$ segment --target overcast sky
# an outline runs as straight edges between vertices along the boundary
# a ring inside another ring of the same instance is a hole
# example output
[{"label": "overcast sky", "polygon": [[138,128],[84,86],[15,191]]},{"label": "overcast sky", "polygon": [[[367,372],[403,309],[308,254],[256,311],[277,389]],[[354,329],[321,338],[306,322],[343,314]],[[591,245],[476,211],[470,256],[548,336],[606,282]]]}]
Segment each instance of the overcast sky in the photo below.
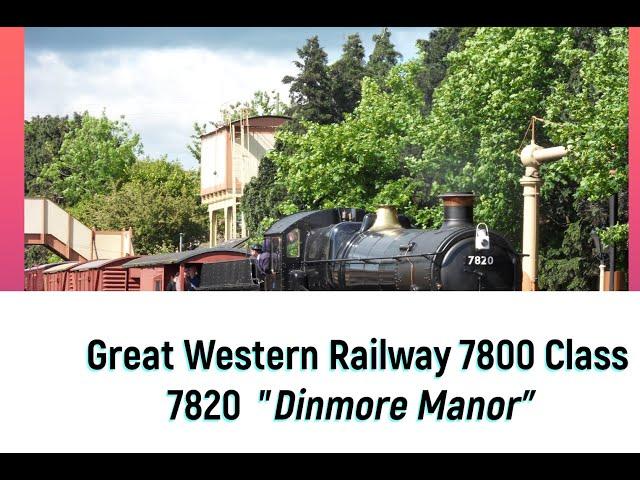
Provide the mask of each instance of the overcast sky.
[{"label": "overcast sky", "polygon": [[[25,83],[25,119],[38,115],[63,115],[86,111],[97,116],[104,109],[110,118],[118,118],[122,114],[135,131],[141,134],[145,154],[155,157],[165,154],[190,168],[197,164],[187,150],[193,122],[218,121],[220,108],[226,104],[249,99],[256,90],[277,90],[288,100],[288,88],[280,82],[284,76],[297,72],[291,61],[297,59],[296,48],[302,46],[308,37],[317,34],[331,62],[338,58],[346,35],[357,32],[362,36],[367,56],[372,52],[372,35],[379,32],[380,28],[312,28],[254,28],[26,28]],[[416,39],[428,37],[431,28],[392,28],[392,40],[406,60],[416,55]]]}]

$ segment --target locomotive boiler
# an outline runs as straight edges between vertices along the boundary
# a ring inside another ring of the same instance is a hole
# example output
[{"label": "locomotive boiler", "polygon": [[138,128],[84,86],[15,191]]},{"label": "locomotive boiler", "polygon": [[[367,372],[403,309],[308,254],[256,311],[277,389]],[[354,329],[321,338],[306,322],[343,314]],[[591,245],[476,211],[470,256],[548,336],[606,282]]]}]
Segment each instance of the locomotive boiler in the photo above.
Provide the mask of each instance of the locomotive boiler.
[{"label": "locomotive boiler", "polygon": [[381,206],[375,214],[352,208],[338,208],[297,213],[275,222],[265,233],[265,247],[270,255],[270,268],[265,277],[260,279],[253,259],[204,266],[202,273],[202,290],[249,289],[284,290],[518,290],[521,284],[521,264],[519,256],[504,237],[492,231],[484,223],[474,224],[473,212],[474,194],[469,192],[440,195],[444,205],[444,223],[437,231],[412,228],[408,219],[389,206]]}]

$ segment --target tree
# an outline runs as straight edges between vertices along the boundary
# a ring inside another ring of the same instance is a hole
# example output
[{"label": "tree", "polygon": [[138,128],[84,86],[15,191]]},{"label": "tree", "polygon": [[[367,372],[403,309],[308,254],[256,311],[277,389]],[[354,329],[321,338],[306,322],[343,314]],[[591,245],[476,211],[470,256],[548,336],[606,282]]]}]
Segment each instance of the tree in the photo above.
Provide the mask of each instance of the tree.
[{"label": "tree", "polygon": [[36,245],[34,246],[25,246],[24,253],[24,267],[25,269],[49,263],[55,263],[61,261],[62,259],[45,247],[40,245]]},{"label": "tree", "polygon": [[271,153],[267,153],[260,161],[256,177],[252,178],[245,186],[240,208],[244,216],[248,231],[254,241],[258,241],[264,231],[281,216],[279,206],[288,196],[284,186],[276,182],[277,166],[271,157]]},{"label": "tree", "polygon": [[279,206],[280,213],[291,213],[299,209],[310,209],[343,206],[373,208],[379,203],[394,203],[406,212],[419,203],[421,186],[407,176],[407,161],[420,151],[417,146],[424,121],[420,111],[423,104],[422,95],[415,83],[414,78],[419,65],[415,62],[394,68],[389,74],[384,88],[371,78],[364,78],[361,101],[352,114],[346,114],[344,121],[335,124],[323,125],[304,121],[305,134],[284,130],[279,131],[278,137],[284,148],[270,153],[278,168],[277,182],[285,187],[290,198]]},{"label": "tree", "polygon": [[63,141],[57,158],[43,169],[39,183],[50,182],[55,201],[65,206],[71,206],[94,195],[111,192],[127,179],[128,169],[142,152],[139,135],[132,133],[128,124],[121,120],[113,121],[107,118],[105,114],[97,118],[85,113],[82,117],[80,126],[67,134]]},{"label": "tree", "polygon": [[24,122],[24,142],[25,148],[24,171],[24,188],[25,196],[40,197],[49,197],[52,193],[50,182],[39,182],[38,180],[44,167],[54,162],[57,157],[65,135],[81,123],[81,116],[75,112],[71,120],[67,115],[63,117],[47,115],[42,117],[36,116]]},{"label": "tree", "polygon": [[88,225],[100,229],[112,229],[133,228],[136,253],[149,254],[177,250],[180,233],[183,233],[187,246],[196,246],[207,238],[208,230],[207,209],[200,203],[199,192],[199,175],[197,171],[185,170],[177,163],[162,159],[156,160],[148,159],[139,161],[131,166],[128,180],[118,190],[86,198],[71,211],[79,220]]},{"label": "tree", "polygon": [[[569,217],[574,231],[574,270],[566,274],[553,268],[565,261],[566,251],[551,247],[544,252],[541,285],[552,290],[567,282],[575,283],[580,278],[586,287],[584,271],[592,272],[591,286],[595,288],[596,265],[589,236],[593,229],[599,230],[605,244],[614,243],[618,248],[617,269],[625,269],[627,265],[628,205],[628,33],[626,28],[608,29],[573,29],[573,42],[568,42],[556,55],[558,61],[571,73],[568,82],[556,82],[553,93],[548,97],[545,117],[548,121],[545,128],[551,140],[557,144],[564,144],[570,147],[570,154],[561,161],[545,167],[547,186],[543,191],[543,205],[556,204],[555,196],[568,184],[572,186],[571,209]],[[614,227],[601,229],[607,222],[607,199],[614,194],[620,195],[620,223]],[[565,250],[569,233],[568,227],[562,243]]]},{"label": "tree", "polygon": [[559,81],[555,83],[553,93],[548,98],[545,118],[549,120],[547,128],[550,138],[557,143],[567,144],[571,150],[569,157],[563,161],[552,165],[547,169],[549,173],[567,173],[580,181],[575,195],[593,201],[605,199],[613,194],[626,191],[628,183],[628,36],[626,28],[613,28],[610,33],[597,35],[594,54],[575,45],[568,45],[557,53],[556,59],[568,68],[577,67],[578,78],[571,83]]},{"label": "tree", "polygon": [[360,100],[361,90],[361,82],[365,75],[366,71],[364,60],[365,55],[365,51],[358,33],[348,36],[343,48],[342,56],[335,62],[331,66],[329,71],[332,85],[332,93],[336,118],[342,119],[344,113],[348,113],[352,112]]},{"label": "tree", "polygon": [[[547,120],[544,127],[538,129],[536,141],[541,145],[564,144],[572,146],[572,154],[555,164],[544,166],[541,212],[541,257],[540,286],[550,289],[585,289],[593,286],[597,271],[588,234],[604,215],[602,196],[622,187],[626,170],[621,159],[626,157],[626,110],[626,58],[626,36],[622,31],[616,36],[597,29],[577,32],[570,28],[482,28],[466,42],[463,49],[449,53],[446,59],[449,65],[445,78],[434,91],[432,108],[426,122],[424,153],[415,171],[429,187],[429,198],[448,190],[473,190],[480,196],[475,215],[507,235],[518,248],[520,241],[522,209],[521,190],[518,181],[522,174],[522,167],[517,156],[522,145],[525,124],[533,114]],[[609,170],[613,164],[619,167],[617,174],[610,177]],[[580,45],[598,45],[600,54]],[[583,41],[589,34],[593,36],[594,42]],[[434,202],[430,210],[440,209]]]},{"label": "tree", "polygon": [[392,33],[385,26],[379,34],[373,34],[374,47],[373,51],[369,58],[367,69],[368,75],[379,81],[383,80],[392,67],[396,65],[402,59],[402,55],[396,50],[390,38]]},{"label": "tree", "polygon": [[477,29],[476,27],[444,27],[438,28],[430,32],[429,39],[425,40],[418,40],[417,45],[422,54],[423,65],[424,67],[417,77],[418,86],[423,90],[426,108],[425,115],[430,108],[434,91],[444,78],[447,70],[446,56],[451,52],[462,48],[468,38],[472,37]]},{"label": "tree", "polygon": [[290,94],[291,104],[290,113],[296,121],[304,120],[322,124],[332,123],[335,119],[332,97],[331,83],[328,71],[327,60],[327,53],[321,48],[317,35],[307,40],[304,46],[297,50],[300,61],[293,62],[299,70],[297,77],[287,76],[283,77],[283,83],[290,85]]}]

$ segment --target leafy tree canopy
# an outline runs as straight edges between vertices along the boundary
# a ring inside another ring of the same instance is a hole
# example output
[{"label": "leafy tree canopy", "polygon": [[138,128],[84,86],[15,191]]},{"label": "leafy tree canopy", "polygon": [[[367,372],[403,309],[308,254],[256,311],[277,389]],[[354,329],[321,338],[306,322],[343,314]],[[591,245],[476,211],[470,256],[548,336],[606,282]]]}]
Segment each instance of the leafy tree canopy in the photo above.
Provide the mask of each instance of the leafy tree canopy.
[{"label": "leafy tree canopy", "polygon": [[207,209],[200,203],[199,192],[200,185],[198,171],[183,170],[180,164],[162,158],[158,160],[148,159],[139,161],[131,166],[129,176],[119,189],[87,198],[73,208],[72,212],[80,221],[99,229],[112,229],[133,228],[136,254],[150,254],[177,250],[179,243],[179,234],[183,233],[186,246],[195,246],[207,238],[208,228]]},{"label": "leafy tree canopy", "polygon": [[75,113],[71,119],[67,116],[62,117],[49,115],[32,117],[24,122],[24,136],[25,152],[24,167],[25,171],[24,184],[25,196],[35,197],[39,196],[48,197],[52,192],[52,186],[46,181],[39,182],[38,180],[44,167],[48,166],[56,159],[65,136],[70,131],[81,124],[81,115]]},{"label": "leafy tree canopy", "polygon": [[42,170],[39,184],[49,183],[56,201],[66,206],[73,205],[94,195],[109,192],[126,180],[129,167],[135,162],[138,155],[143,154],[139,136],[133,133],[127,123],[121,120],[115,121],[108,119],[104,113],[97,118],[85,113],[82,117],[80,126],[72,130],[66,134],[56,158]]},{"label": "leafy tree canopy", "polygon": [[372,79],[364,78],[361,102],[352,114],[346,114],[343,122],[327,125],[303,122],[307,132],[300,134],[282,129],[277,137],[285,148],[271,154],[278,167],[278,181],[289,191],[290,199],[280,205],[280,213],[290,213],[300,208],[321,208],[347,205],[357,207],[371,208],[378,203],[397,203],[404,207],[410,207],[417,185],[406,177],[407,167],[406,161],[419,138],[423,121],[420,111],[422,104],[422,96],[413,79],[418,67],[418,63],[409,63],[392,69],[384,89]]},{"label": "leafy tree canopy", "polygon": [[286,199],[288,195],[285,187],[275,181],[277,173],[277,166],[272,158],[273,152],[266,155],[260,162],[258,169],[257,176],[250,180],[245,187],[241,201],[241,211],[243,212],[248,231],[254,244],[259,241],[263,232],[282,215],[279,209],[280,203]]},{"label": "leafy tree canopy", "polygon": [[519,180],[523,172],[518,156],[527,120],[533,115],[545,118],[545,125],[537,130],[536,140],[540,145],[565,144],[571,148],[571,154],[559,162],[543,167],[541,257],[540,286],[551,289],[585,289],[595,279],[596,269],[589,237],[592,228],[602,223],[607,211],[602,203],[608,195],[619,191],[624,197],[626,188],[626,104],[627,60],[626,28],[609,31],[562,28],[483,28],[467,41],[464,49],[450,53],[446,58],[449,65],[446,76],[434,93],[433,106],[426,123],[425,149],[414,175],[420,175],[430,187],[430,198],[446,190],[473,190],[480,195],[475,215],[511,237],[516,246],[520,244],[522,208]]}]

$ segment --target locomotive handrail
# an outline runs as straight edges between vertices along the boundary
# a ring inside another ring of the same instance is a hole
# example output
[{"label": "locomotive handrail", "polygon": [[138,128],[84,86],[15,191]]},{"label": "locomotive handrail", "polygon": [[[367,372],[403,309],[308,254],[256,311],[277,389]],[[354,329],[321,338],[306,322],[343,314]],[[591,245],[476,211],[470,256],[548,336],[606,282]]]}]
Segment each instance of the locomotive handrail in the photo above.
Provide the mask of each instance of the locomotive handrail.
[{"label": "locomotive handrail", "polygon": [[425,258],[432,256],[436,256],[440,253],[438,252],[434,253],[427,253],[408,255],[403,255],[380,257],[358,258],[340,259],[318,260],[312,260],[308,261],[304,259],[303,264],[326,263],[342,263],[361,262],[366,263],[375,260],[394,260],[399,261],[403,259],[410,258],[424,257]]}]

